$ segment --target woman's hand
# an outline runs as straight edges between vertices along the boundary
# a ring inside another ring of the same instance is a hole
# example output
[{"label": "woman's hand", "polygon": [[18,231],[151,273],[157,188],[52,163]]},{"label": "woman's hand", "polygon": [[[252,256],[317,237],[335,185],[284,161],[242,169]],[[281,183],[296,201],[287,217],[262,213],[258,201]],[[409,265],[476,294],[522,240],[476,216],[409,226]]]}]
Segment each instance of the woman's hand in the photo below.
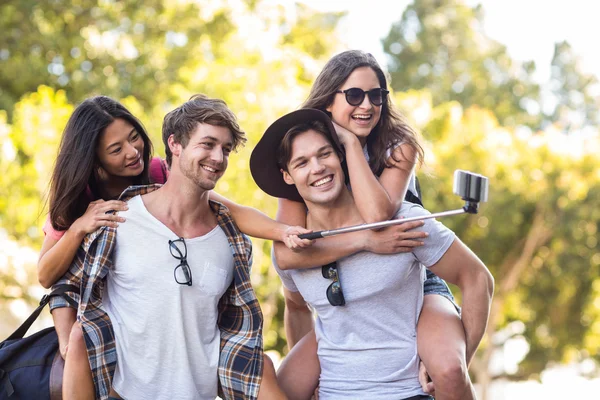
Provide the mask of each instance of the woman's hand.
[{"label": "woman's hand", "polygon": [[350,131],[332,121],[332,123],[335,129],[341,144],[346,148],[347,147],[354,141],[358,141],[358,139],[356,135]]},{"label": "woman's hand", "polygon": [[100,199],[92,202],[88,206],[86,212],[72,224],[71,229],[80,236],[91,233],[103,226],[117,227],[119,222],[124,222],[126,219],[108,211],[126,211],[128,207],[127,203],[119,200],[113,200],[105,201]]},{"label": "woman's hand", "polygon": [[367,238],[365,243],[367,251],[379,254],[393,254],[413,251],[414,247],[422,246],[424,244],[423,240],[428,236],[428,232],[412,230],[423,226],[425,222],[421,221],[413,221],[387,227],[377,230],[372,230],[366,231]]},{"label": "woman's hand", "polygon": [[311,400],[319,400],[319,388],[318,385],[314,392],[313,397],[312,395]]},{"label": "woman's hand", "polygon": [[284,231],[284,235],[282,241],[291,251],[298,252],[312,245],[314,241],[307,239],[300,239],[298,235],[312,232],[312,230],[309,230],[300,226],[290,226]]},{"label": "woman's hand", "polygon": [[424,363],[420,360],[418,378],[424,392],[431,396],[435,396],[435,387],[428,374]]}]

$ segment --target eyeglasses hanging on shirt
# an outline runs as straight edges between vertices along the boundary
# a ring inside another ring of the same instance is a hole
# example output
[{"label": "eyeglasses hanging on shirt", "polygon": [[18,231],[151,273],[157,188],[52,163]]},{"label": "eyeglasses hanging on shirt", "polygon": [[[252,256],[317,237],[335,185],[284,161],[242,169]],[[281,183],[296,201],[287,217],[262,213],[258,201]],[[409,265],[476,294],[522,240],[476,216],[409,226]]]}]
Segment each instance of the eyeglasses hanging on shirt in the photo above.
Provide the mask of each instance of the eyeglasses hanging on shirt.
[{"label": "eyeglasses hanging on shirt", "polygon": [[174,276],[175,280],[178,284],[190,286],[192,285],[192,273],[190,268],[187,262],[187,247],[184,238],[180,237],[179,239],[173,240],[168,240],[170,253],[175,259],[179,260],[179,264],[175,267],[174,272]]},{"label": "eyeglasses hanging on shirt", "polygon": [[322,266],[322,276],[326,279],[332,279],[333,281],[328,287],[326,291],[327,298],[329,302],[332,306],[341,306],[345,305],[345,300],[342,289],[338,271],[337,267],[337,263],[335,261],[326,265]]}]

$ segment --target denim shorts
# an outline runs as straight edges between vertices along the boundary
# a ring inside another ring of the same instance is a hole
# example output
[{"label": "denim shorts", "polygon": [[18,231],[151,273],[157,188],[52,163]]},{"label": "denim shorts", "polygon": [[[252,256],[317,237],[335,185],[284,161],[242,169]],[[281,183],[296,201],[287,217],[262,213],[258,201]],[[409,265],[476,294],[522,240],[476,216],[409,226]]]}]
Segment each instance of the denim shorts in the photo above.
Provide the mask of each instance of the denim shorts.
[{"label": "denim shorts", "polygon": [[435,294],[440,295],[448,299],[454,306],[460,315],[461,308],[457,305],[454,297],[445,281],[426,268],[426,280],[424,283],[424,295]]}]

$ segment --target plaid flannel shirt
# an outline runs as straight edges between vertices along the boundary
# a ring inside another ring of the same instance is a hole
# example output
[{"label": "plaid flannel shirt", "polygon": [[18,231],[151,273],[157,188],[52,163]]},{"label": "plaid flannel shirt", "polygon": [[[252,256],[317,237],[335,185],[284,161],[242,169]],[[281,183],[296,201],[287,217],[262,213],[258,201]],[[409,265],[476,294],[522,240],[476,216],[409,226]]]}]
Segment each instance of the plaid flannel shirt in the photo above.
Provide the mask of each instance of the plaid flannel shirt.
[{"label": "plaid flannel shirt", "polygon": [[[218,310],[218,325],[221,335],[221,348],[218,368],[219,386],[219,395],[224,399],[257,399],[262,374],[263,360],[262,325],[263,319],[259,304],[250,282],[250,269],[252,258],[252,249],[250,240],[239,231],[226,207],[219,203],[211,201],[210,205],[217,217],[218,223],[227,236],[234,260],[234,274],[233,282],[219,301]],[[68,272],[56,284],[71,284],[80,285],[81,295],[70,296],[79,303],[78,319],[82,326],[97,397],[103,400],[108,398],[117,361],[114,333],[110,319],[102,307],[102,297],[106,277],[113,264],[112,256],[116,235],[116,228],[103,227],[86,236]],[[137,195],[152,192],[162,185],[130,186],[118,199],[126,201]],[[53,297],[50,308],[68,307],[68,303],[58,297]]]}]

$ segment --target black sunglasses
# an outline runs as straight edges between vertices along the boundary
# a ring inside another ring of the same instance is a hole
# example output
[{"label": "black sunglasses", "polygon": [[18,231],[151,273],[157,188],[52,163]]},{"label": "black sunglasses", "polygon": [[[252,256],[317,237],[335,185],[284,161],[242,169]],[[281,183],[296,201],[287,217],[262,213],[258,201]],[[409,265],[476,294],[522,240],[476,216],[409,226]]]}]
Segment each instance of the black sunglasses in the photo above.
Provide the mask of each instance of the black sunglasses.
[{"label": "black sunglasses", "polygon": [[333,281],[328,287],[326,291],[327,298],[329,302],[332,306],[341,306],[345,305],[345,301],[337,268],[337,262],[333,262],[326,265],[322,266],[322,276],[326,279],[332,279]]},{"label": "black sunglasses", "polygon": [[382,106],[385,97],[389,92],[388,90],[381,88],[377,88],[366,91],[359,88],[350,88],[345,90],[337,90],[336,93],[341,93],[345,94],[346,101],[353,106],[358,106],[363,103],[366,93],[368,96],[369,100],[372,105],[377,106]]},{"label": "black sunglasses", "polygon": [[[175,258],[181,262],[175,267],[174,272],[174,276],[175,280],[178,284],[190,286],[192,285],[192,273],[190,268],[187,262],[187,249],[186,244],[184,238],[180,238],[175,240],[168,240],[169,248],[171,255]],[[181,242],[183,246],[183,252],[182,252],[178,243]]]}]

